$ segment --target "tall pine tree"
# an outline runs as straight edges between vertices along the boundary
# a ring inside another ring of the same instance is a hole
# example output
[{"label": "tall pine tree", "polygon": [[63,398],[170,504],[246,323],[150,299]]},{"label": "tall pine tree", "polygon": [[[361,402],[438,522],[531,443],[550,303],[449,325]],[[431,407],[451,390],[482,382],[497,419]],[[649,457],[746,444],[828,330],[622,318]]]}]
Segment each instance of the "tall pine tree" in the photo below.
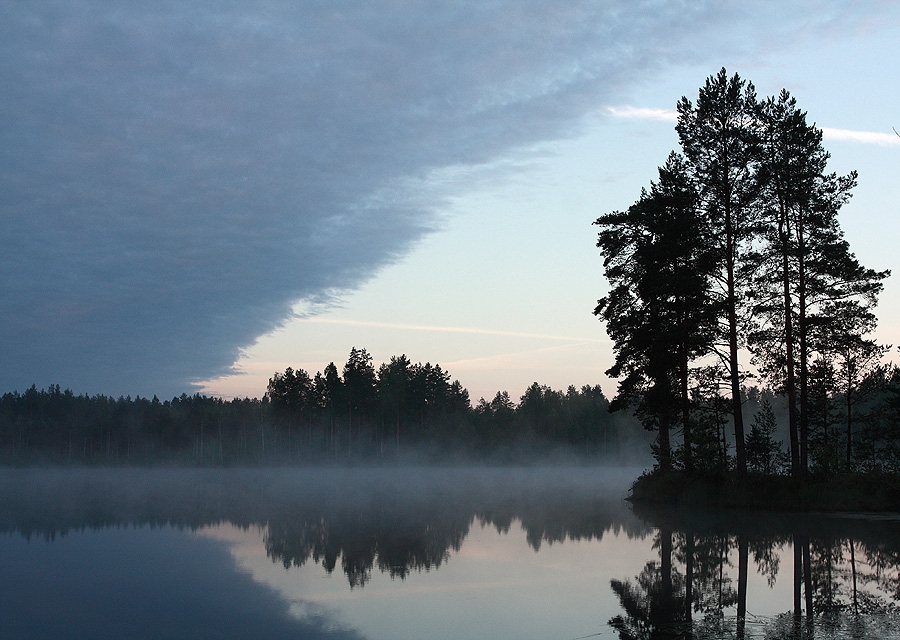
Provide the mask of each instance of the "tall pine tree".
[{"label": "tall pine tree", "polygon": [[601,227],[597,244],[604,256],[604,267],[612,290],[599,301],[595,311],[607,323],[607,330],[613,341],[617,360],[607,374],[622,379],[610,409],[634,405],[645,427],[658,430],[657,457],[661,467],[670,467],[672,462],[671,429],[680,421],[684,444],[684,463],[687,470],[692,468],[690,400],[688,382],[690,361],[708,351],[715,324],[715,309],[707,297],[713,255],[704,249],[702,221],[697,215],[697,195],[688,177],[683,158],[673,153],[659,172],[659,180],[641,194],[640,199],[625,212],[613,212],[598,219],[595,224]]},{"label": "tall pine tree", "polygon": [[786,90],[760,104],[760,129],[763,133],[763,151],[760,178],[764,225],[753,264],[755,328],[749,341],[760,370],[788,399],[792,474],[803,475],[809,466],[810,369],[813,358],[831,359],[837,352],[836,347],[854,336],[859,339],[874,327],[874,317],[871,313],[888,272],[876,272],[861,266],[845,241],[836,216],[855,185],[856,173],[843,176],[825,173],[829,155],[822,145],[822,132],[806,121],[806,116]]},{"label": "tall pine tree", "polygon": [[758,228],[759,194],[757,174],[760,162],[760,138],[756,122],[757,101],[754,86],[735,75],[730,78],[723,68],[717,75],[708,78],[695,103],[683,97],[678,104],[678,120],[676,128],[691,176],[698,192],[700,214],[703,218],[706,232],[704,243],[714,252],[717,263],[714,289],[724,316],[718,333],[722,359],[725,363],[730,387],[735,438],[736,463],[739,471],[745,473],[747,468],[741,394],[741,370],[738,351],[742,345],[741,316],[748,283],[744,266],[751,242]]}]

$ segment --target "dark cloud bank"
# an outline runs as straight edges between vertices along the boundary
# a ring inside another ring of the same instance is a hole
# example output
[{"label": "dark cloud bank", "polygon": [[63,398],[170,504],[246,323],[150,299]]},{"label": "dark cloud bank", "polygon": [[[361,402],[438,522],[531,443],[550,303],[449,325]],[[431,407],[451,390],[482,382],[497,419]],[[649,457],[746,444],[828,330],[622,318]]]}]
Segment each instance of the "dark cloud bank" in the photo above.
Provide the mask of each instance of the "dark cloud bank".
[{"label": "dark cloud bank", "polygon": [[[618,95],[622,88],[685,61],[715,61],[715,51],[732,51],[780,35],[751,21],[762,9],[739,2],[679,3],[623,0],[603,2],[375,3],[289,2],[49,1],[0,4],[0,391],[58,382],[77,391],[166,395],[188,390],[191,382],[227,372],[242,348],[289,317],[292,304],[357,286],[435,227],[440,193],[426,187],[430,171],[489,162],[536,141],[572,134],[580,117]],[[854,24],[852,4],[802,2],[783,10],[776,26],[784,31],[827,27],[837,19]]]}]

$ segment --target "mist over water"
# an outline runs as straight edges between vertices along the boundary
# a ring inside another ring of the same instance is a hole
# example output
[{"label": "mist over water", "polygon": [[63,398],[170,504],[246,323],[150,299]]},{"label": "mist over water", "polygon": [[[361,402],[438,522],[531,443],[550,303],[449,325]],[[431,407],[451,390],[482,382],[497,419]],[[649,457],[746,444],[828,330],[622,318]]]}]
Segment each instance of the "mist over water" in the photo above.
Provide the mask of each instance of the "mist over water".
[{"label": "mist over water", "polygon": [[[803,592],[804,566],[809,575],[811,616],[802,597],[800,618],[840,638],[848,620],[869,631],[890,629],[900,592],[900,521],[888,518],[821,518],[634,509],[623,499],[641,467],[515,467],[235,469],[0,469],[0,637],[277,637],[310,638],[618,637],[624,632],[694,629],[695,637],[734,636],[740,628],[746,637],[780,637],[778,628],[792,629],[795,586]],[[801,559],[799,584],[794,573],[797,552]]]},{"label": "mist over water", "polygon": [[586,530],[594,535],[602,533],[604,524],[637,524],[623,500],[640,467],[570,467],[426,467],[238,469],[0,469],[0,531],[51,537],[76,529],[129,525],[173,526],[195,528],[226,521],[239,526],[267,526],[306,519],[316,520],[389,514],[393,526],[433,514],[445,521],[450,514],[464,526],[476,518],[506,525],[513,519],[536,519],[536,526],[560,529],[555,535],[566,535],[575,523],[588,521],[596,527]]}]

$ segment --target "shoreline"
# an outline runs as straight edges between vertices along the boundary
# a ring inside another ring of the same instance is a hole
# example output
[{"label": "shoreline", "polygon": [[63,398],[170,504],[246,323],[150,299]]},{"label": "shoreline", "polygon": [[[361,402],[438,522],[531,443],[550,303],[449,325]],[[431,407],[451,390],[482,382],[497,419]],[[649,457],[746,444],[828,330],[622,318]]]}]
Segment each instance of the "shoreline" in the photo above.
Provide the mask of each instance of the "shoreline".
[{"label": "shoreline", "polygon": [[632,485],[629,501],[635,503],[697,508],[740,509],[792,512],[900,512],[900,477],[892,474],[844,474],[825,477],[812,474],[803,479],[750,473],[743,477],[732,471],[714,476],[689,476],[682,471],[654,469],[637,478]]}]

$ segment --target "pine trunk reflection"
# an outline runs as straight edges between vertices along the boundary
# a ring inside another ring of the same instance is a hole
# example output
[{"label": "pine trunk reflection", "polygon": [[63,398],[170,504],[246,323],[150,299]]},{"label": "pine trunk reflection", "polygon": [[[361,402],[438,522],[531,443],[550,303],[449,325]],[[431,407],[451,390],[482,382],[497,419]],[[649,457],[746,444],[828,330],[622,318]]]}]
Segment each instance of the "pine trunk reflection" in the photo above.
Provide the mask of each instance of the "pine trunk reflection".
[{"label": "pine trunk reflection", "polygon": [[[638,505],[635,512],[656,529],[653,547],[660,559],[648,562],[644,570],[632,579],[613,579],[610,584],[623,612],[609,621],[622,640],[649,638],[756,638],[887,637],[900,631],[897,610],[900,581],[900,522],[895,518],[868,516],[853,517],[697,512],[650,508]],[[783,559],[792,559],[791,599],[772,603]],[[765,578],[765,584],[750,579],[754,567],[756,576]],[[773,606],[775,614],[759,614]]]}]

